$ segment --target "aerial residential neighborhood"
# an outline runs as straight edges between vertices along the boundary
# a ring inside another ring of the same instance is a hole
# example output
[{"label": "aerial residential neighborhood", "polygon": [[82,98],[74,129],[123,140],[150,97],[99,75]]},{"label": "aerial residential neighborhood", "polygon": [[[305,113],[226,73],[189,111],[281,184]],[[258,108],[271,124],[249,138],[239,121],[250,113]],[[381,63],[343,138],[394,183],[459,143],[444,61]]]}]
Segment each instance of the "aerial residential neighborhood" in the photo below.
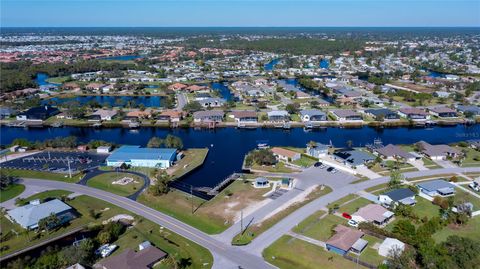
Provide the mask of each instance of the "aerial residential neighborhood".
[{"label": "aerial residential neighborhood", "polygon": [[480,264],[480,12],[477,1],[402,1],[398,0],[318,1],[161,1],[1,0],[0,29],[0,268],[85,269],[351,269],[477,269]]}]

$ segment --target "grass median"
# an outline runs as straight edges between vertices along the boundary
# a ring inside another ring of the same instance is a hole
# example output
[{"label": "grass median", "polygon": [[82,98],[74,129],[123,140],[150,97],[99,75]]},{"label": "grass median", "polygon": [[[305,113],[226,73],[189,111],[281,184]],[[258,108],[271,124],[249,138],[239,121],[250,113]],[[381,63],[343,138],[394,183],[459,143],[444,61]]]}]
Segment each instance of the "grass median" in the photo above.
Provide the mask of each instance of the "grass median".
[{"label": "grass median", "polygon": [[72,178],[70,178],[68,174],[58,173],[56,173],[41,171],[30,170],[14,169],[5,168],[1,171],[7,175],[15,177],[24,178],[44,179],[49,180],[60,181],[70,183],[74,183],[78,182],[81,178],[83,176],[79,173],[75,174],[72,174]]},{"label": "grass median", "polygon": [[265,231],[269,229],[283,219],[298,209],[312,201],[318,198],[331,192],[333,190],[327,186],[323,190],[319,187],[318,187],[310,193],[303,201],[294,203],[285,209],[275,214],[269,218],[259,223],[257,223],[247,228],[241,233],[237,234],[232,240],[232,245],[244,245],[248,244],[257,237]]},{"label": "grass median", "polygon": [[132,174],[128,173],[116,172],[107,172],[94,177],[88,180],[87,185],[90,187],[92,187],[113,193],[122,196],[129,196],[137,191],[143,187],[144,181],[142,177]]},{"label": "grass median", "polygon": [[0,202],[4,202],[13,198],[19,195],[25,190],[25,186],[21,184],[12,184],[3,189],[4,190],[0,190]]}]

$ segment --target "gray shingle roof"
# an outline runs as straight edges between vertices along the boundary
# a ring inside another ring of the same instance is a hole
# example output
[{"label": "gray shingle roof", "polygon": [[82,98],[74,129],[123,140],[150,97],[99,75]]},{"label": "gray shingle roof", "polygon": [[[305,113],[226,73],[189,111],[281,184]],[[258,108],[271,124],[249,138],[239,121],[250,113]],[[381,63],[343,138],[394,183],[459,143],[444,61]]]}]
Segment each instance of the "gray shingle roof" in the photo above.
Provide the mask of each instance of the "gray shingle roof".
[{"label": "gray shingle roof", "polygon": [[71,207],[58,199],[53,200],[36,205],[32,204],[28,204],[24,206],[13,209],[8,211],[8,215],[19,224],[23,227],[26,228],[37,225],[39,221],[47,217],[51,214],[56,214],[67,211],[72,209]]}]

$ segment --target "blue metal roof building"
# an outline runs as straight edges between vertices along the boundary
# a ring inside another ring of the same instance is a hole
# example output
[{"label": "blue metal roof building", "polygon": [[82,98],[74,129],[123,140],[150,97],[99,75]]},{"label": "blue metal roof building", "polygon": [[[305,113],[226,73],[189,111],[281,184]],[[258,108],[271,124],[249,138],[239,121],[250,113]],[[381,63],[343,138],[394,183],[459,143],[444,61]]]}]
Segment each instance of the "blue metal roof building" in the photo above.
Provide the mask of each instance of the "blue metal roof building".
[{"label": "blue metal roof building", "polygon": [[172,165],[176,158],[177,153],[176,149],[168,148],[142,148],[139,146],[123,146],[112,152],[112,153],[107,159],[107,166],[119,166],[124,163],[136,167],[141,167],[160,168],[164,169],[168,168]]}]

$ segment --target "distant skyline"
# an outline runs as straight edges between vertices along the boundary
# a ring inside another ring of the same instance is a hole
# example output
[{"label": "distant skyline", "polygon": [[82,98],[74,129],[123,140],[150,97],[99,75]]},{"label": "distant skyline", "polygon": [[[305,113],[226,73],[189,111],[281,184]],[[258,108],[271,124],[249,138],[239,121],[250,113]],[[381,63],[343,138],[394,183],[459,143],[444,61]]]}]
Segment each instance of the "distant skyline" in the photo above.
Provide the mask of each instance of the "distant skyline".
[{"label": "distant skyline", "polygon": [[53,0],[1,0],[1,27],[194,27],[302,27],[306,26],[317,27],[451,27],[480,27],[480,0],[339,0],[285,0],[281,1],[271,0],[248,1],[228,0],[219,0],[213,1],[199,0]]}]

